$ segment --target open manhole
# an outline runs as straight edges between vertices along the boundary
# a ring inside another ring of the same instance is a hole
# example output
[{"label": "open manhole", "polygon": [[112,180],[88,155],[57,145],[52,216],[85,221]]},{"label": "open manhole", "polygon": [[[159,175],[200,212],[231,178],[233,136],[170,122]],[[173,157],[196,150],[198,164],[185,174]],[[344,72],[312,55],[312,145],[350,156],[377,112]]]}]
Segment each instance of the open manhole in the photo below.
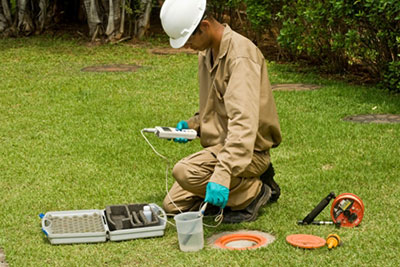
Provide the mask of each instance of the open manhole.
[{"label": "open manhole", "polygon": [[184,54],[197,55],[198,53],[197,51],[189,48],[181,48],[177,49],[173,48],[156,48],[154,49],[150,49],[151,53],[159,55],[167,55]]},{"label": "open manhole", "polygon": [[138,71],[136,70],[142,67],[137,65],[121,64],[114,64],[112,65],[107,65],[91,66],[83,68],[82,71],[87,72],[133,72]]},{"label": "open manhole", "polygon": [[275,84],[273,85],[272,86],[272,90],[277,91],[303,91],[316,90],[321,88],[321,86],[312,84]]},{"label": "open manhole", "polygon": [[208,239],[208,243],[211,247],[219,249],[238,250],[247,250],[256,249],[267,246],[275,240],[275,237],[270,234],[258,231],[239,230],[234,232],[225,232],[214,235]]},{"label": "open manhole", "polygon": [[366,114],[362,115],[354,115],[343,118],[344,121],[348,121],[360,123],[376,123],[380,124],[395,123],[400,123],[400,115],[392,114]]}]

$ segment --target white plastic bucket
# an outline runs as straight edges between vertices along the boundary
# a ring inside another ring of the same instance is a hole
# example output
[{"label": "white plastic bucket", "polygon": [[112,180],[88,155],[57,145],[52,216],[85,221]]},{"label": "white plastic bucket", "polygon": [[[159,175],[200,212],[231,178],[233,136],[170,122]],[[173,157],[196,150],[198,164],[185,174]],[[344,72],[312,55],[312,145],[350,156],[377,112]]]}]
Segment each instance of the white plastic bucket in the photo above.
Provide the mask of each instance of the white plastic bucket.
[{"label": "white plastic bucket", "polygon": [[174,217],[176,224],[178,234],[179,246],[182,251],[189,252],[201,250],[204,246],[203,225],[202,221],[202,217],[199,212],[186,212],[177,215]]}]

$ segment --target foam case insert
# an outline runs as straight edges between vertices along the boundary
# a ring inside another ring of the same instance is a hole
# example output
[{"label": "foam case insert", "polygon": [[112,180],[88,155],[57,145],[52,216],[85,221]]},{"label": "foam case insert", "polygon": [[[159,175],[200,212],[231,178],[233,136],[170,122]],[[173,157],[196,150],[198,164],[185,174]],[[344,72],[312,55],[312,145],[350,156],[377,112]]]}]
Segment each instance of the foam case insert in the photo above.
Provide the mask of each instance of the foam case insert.
[{"label": "foam case insert", "polygon": [[[51,244],[91,243],[99,242],[128,240],[131,239],[163,236],[166,225],[167,218],[163,209],[156,204],[153,203],[149,204],[133,204],[113,205],[107,206],[105,210],[82,210],[60,211],[52,211],[40,215],[42,222],[42,231],[44,232]],[[143,206],[150,205],[151,215],[151,221],[148,221],[144,215]]]},{"label": "foam case insert", "polygon": [[150,208],[152,215],[151,221],[147,220],[143,212],[143,207],[149,204],[129,204],[125,205],[115,205],[107,206],[105,212],[107,221],[110,231],[126,229],[156,225],[159,223],[159,219],[151,207]]}]

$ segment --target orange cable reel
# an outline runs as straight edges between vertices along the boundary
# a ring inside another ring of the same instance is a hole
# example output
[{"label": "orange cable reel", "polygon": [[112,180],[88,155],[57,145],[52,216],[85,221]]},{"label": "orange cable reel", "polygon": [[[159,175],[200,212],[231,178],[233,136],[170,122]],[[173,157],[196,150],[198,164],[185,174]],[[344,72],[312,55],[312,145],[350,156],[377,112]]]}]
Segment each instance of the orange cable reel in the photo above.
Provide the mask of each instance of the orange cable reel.
[{"label": "orange cable reel", "polygon": [[361,222],[363,218],[364,214],[364,205],[362,201],[359,197],[354,194],[350,193],[343,193],[335,198],[332,205],[331,210],[331,215],[333,222],[339,224],[344,227],[353,227],[358,226]]}]

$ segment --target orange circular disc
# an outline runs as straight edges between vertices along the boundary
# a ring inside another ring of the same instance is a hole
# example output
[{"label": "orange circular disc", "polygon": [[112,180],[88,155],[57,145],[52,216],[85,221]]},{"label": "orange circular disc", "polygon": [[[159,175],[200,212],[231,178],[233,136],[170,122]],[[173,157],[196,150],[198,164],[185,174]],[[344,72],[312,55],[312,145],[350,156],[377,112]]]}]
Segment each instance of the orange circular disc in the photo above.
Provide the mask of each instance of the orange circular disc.
[{"label": "orange circular disc", "polygon": [[296,247],[308,249],[312,249],[321,247],[325,245],[326,244],[326,240],[320,237],[312,235],[300,234],[294,234],[286,237],[286,241],[290,244]]}]

